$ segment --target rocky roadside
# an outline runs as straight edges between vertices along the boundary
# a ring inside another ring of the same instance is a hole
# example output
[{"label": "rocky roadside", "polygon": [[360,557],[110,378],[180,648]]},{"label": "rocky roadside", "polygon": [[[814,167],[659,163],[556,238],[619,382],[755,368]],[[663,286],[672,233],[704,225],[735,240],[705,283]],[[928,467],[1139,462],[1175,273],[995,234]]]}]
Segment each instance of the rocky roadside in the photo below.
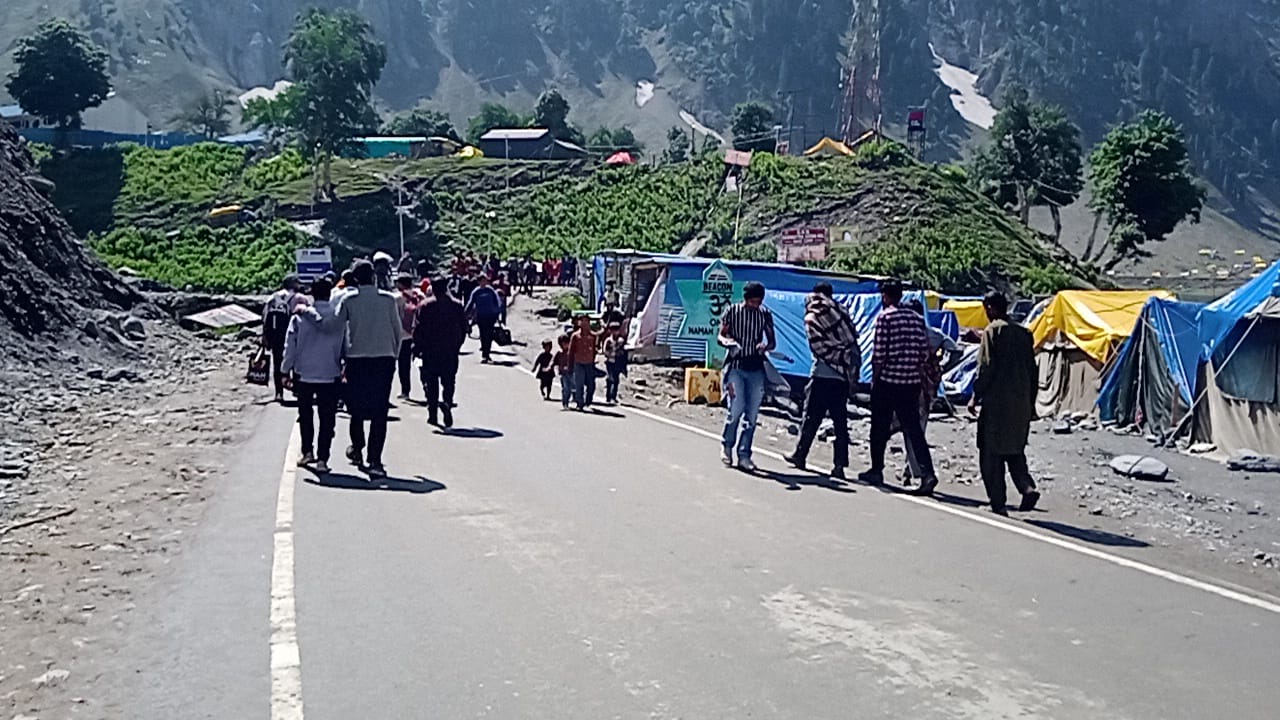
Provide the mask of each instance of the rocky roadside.
[{"label": "rocky roadside", "polygon": [[111,652],[118,634],[126,629],[134,600],[170,558],[181,551],[183,539],[198,522],[229,448],[240,441],[254,422],[253,393],[247,392],[241,378],[249,346],[243,341],[201,339],[167,321],[153,321],[130,315],[99,315],[85,335],[120,343],[119,354],[81,354],[79,346],[57,348],[39,358],[0,359],[0,401],[7,414],[0,440],[0,656],[0,718],[42,718],[50,708],[89,694],[91,680],[76,673],[85,656]]},{"label": "rocky roadside", "polygon": [[[1280,474],[1237,472],[1216,461],[1153,447],[1141,437],[1114,433],[1086,417],[1044,420],[1034,424],[1027,459],[1044,495],[1039,512],[1015,514],[1015,519],[1095,547],[1202,576],[1220,579],[1280,596]],[[978,509],[986,503],[985,491],[977,469],[976,428],[962,408],[953,416],[934,414],[927,429],[940,480],[938,501]],[[683,403],[683,371],[679,368],[636,364],[623,384],[622,403],[669,416],[715,433],[721,430],[724,409]],[[525,362],[531,363],[541,339],[555,336],[562,325],[537,313],[550,305],[542,292],[532,300],[520,298],[509,313],[514,335],[528,344],[518,347]],[[781,408],[765,408],[757,433],[757,444],[780,453],[791,452],[799,431],[798,421]],[[1150,456],[1169,470],[1163,481],[1120,475],[1110,465],[1114,458],[1126,455]],[[851,421],[853,473],[868,461],[869,413],[860,412]],[[832,434],[826,422],[809,460],[813,467],[830,467]],[[906,466],[899,435],[890,443],[890,469]],[[816,478],[806,486],[839,490],[841,485]]]}]

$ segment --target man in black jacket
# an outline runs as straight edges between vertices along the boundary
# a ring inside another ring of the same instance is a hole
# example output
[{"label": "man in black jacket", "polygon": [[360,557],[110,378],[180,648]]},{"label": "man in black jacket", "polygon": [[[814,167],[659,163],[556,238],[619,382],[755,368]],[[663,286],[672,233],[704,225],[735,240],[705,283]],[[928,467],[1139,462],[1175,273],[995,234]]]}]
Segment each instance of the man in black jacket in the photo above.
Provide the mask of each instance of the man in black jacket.
[{"label": "man in black jacket", "polygon": [[426,300],[419,308],[413,338],[413,350],[422,360],[421,374],[427,398],[430,424],[435,425],[438,421],[438,413],[443,416],[444,427],[451,427],[453,423],[452,413],[459,359],[459,352],[467,336],[468,328],[464,307],[447,291],[448,281],[442,277],[432,281],[433,297]]}]

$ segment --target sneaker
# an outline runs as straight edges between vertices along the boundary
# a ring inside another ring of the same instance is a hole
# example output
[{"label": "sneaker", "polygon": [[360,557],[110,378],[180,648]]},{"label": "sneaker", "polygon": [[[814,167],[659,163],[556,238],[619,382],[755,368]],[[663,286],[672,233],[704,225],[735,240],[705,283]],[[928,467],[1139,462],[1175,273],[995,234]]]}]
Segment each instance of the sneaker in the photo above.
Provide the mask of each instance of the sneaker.
[{"label": "sneaker", "polygon": [[807,469],[806,459],[793,454],[794,455],[784,455],[783,460],[797,469],[802,471]]},{"label": "sneaker", "polygon": [[1019,511],[1028,512],[1034,510],[1042,495],[1038,491],[1032,490],[1022,496],[1022,500],[1019,507]]},{"label": "sneaker", "polygon": [[881,471],[873,470],[869,470],[858,474],[858,481],[875,486],[883,485],[884,481],[883,474]]},{"label": "sneaker", "polygon": [[829,476],[833,479],[844,481],[848,480],[847,479],[844,467],[834,467],[831,472]]},{"label": "sneaker", "polygon": [[304,452],[297,461],[297,467],[307,467],[315,462],[315,458],[312,452]]},{"label": "sneaker", "polygon": [[387,478],[388,474],[384,467],[380,464],[373,464],[368,468],[367,473],[370,479],[382,479]]},{"label": "sneaker", "polygon": [[317,462],[313,468],[314,472],[321,475],[329,474],[331,470],[327,463],[328,462],[322,461]]},{"label": "sneaker", "polygon": [[723,465],[727,467],[733,467],[734,463],[730,451],[727,449],[722,447],[721,457],[720,458]]},{"label": "sneaker", "polygon": [[362,467],[364,464],[362,449],[352,446],[348,446],[345,453],[348,460],[356,467]]},{"label": "sneaker", "polygon": [[428,416],[428,424],[432,426],[438,426],[439,422],[437,412],[434,410],[430,410]]},{"label": "sneaker", "polygon": [[991,512],[997,515],[1008,518],[1009,514],[1006,508],[1002,507],[991,507]]},{"label": "sneaker", "polygon": [[738,469],[746,473],[752,473],[756,472],[757,468],[751,458],[740,458],[737,465]]},{"label": "sneaker", "polygon": [[441,409],[443,423],[443,427],[447,429],[453,427],[453,421],[452,410],[448,406]]}]

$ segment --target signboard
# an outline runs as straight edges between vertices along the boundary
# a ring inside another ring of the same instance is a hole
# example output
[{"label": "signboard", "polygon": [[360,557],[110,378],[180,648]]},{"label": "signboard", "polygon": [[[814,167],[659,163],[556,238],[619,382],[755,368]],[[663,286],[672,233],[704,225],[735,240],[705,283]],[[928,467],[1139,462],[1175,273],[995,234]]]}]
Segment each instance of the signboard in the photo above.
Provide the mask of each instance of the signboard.
[{"label": "signboard", "polygon": [[783,232],[778,245],[778,262],[822,261],[826,259],[829,244],[827,229],[823,227],[794,228]]},{"label": "signboard", "polygon": [[725,163],[727,164],[745,168],[750,166],[752,155],[751,151],[741,151],[733,149],[727,149],[725,152]]},{"label": "signboard", "polygon": [[745,282],[734,282],[731,270],[719,259],[706,268],[700,280],[678,280],[677,285],[685,314],[685,320],[678,336],[683,339],[705,340],[707,344],[707,366],[721,365],[728,349],[720,346],[716,340],[720,329],[720,320],[728,306],[741,298]]},{"label": "signboard", "polygon": [[331,250],[327,247],[320,248],[299,248],[295,254],[295,272],[302,282],[309,283],[333,270]]},{"label": "signboard", "polygon": [[790,145],[790,140],[780,140],[776,143],[775,154],[781,156],[789,155]]}]

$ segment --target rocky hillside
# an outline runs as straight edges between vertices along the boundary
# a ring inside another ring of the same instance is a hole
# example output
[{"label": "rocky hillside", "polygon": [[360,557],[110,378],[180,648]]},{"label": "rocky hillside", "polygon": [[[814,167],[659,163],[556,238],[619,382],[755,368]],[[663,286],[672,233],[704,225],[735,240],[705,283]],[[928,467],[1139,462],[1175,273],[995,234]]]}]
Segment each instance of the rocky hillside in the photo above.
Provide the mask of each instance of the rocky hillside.
[{"label": "rocky hillside", "polygon": [[83,245],[50,202],[37,191],[42,181],[24,144],[6,123],[0,122],[0,334],[7,353],[19,353],[33,346],[22,340],[8,341],[11,334],[25,339],[54,336],[83,330],[98,309],[118,308],[131,304],[136,298],[135,294]]}]

